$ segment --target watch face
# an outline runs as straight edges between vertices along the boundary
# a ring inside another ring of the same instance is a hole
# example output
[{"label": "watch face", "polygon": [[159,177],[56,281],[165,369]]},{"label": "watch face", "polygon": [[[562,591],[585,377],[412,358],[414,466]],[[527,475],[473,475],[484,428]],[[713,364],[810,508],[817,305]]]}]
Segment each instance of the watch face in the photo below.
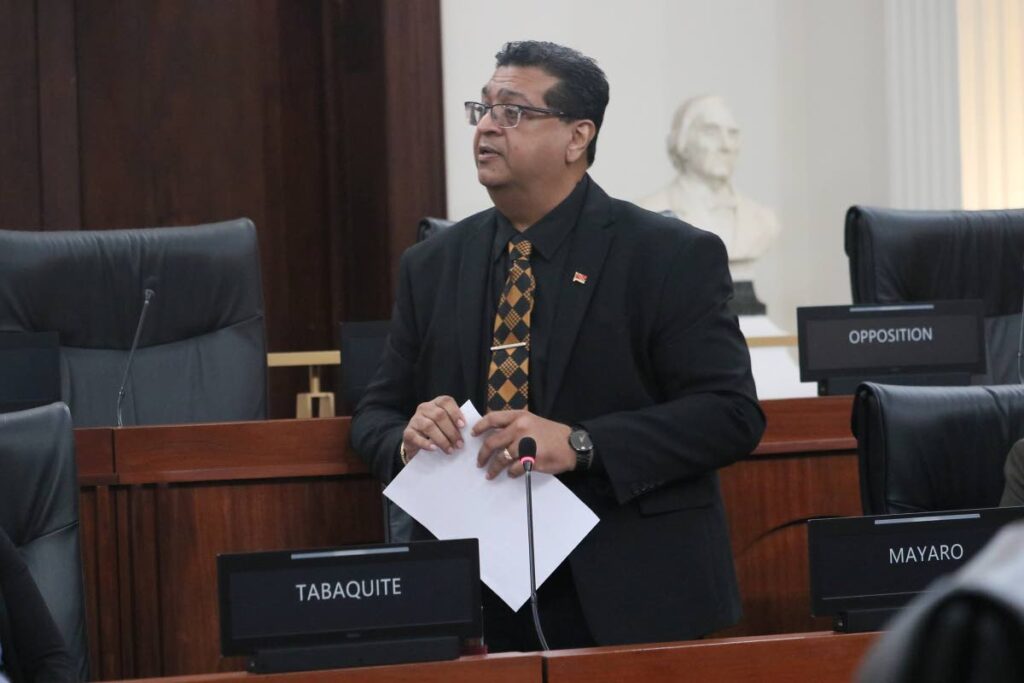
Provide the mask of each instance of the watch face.
[{"label": "watch face", "polygon": [[587,451],[592,450],[593,446],[588,433],[581,430],[571,432],[570,437],[570,443],[573,448],[578,451]]}]

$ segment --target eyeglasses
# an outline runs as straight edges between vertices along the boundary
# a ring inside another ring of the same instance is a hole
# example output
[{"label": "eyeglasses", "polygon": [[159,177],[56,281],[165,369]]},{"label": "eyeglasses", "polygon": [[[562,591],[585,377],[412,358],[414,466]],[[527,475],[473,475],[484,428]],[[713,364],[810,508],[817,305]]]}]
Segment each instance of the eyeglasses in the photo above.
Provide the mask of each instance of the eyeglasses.
[{"label": "eyeglasses", "polygon": [[493,121],[501,128],[514,128],[518,126],[524,111],[549,116],[568,117],[568,113],[558,110],[541,108],[522,105],[506,104],[487,105],[479,102],[469,101],[464,103],[467,120],[470,125],[476,126],[486,113],[490,112]]}]

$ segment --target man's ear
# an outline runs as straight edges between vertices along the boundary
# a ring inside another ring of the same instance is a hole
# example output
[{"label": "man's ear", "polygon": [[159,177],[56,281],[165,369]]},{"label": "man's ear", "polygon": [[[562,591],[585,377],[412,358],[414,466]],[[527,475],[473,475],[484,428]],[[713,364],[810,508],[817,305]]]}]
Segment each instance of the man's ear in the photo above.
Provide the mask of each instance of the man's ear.
[{"label": "man's ear", "polygon": [[571,165],[581,158],[586,156],[588,146],[596,134],[596,127],[593,121],[586,119],[572,121],[571,136],[570,140],[566,150],[566,164]]}]

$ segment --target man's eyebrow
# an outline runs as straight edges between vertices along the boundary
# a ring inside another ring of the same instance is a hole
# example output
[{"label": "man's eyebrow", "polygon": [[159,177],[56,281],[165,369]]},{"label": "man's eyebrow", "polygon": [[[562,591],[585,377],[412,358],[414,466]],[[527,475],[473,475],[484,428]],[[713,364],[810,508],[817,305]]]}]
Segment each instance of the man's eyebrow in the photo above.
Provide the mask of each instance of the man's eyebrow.
[{"label": "man's eyebrow", "polygon": [[[522,92],[507,88],[501,88],[493,97],[496,99],[519,99],[528,104],[530,103],[530,99]],[[488,85],[481,88],[481,98],[484,100],[488,99],[489,93]]]},{"label": "man's eyebrow", "polygon": [[530,101],[526,95],[520,92],[506,88],[503,88],[496,93],[498,98],[514,99],[518,98],[528,102]]}]

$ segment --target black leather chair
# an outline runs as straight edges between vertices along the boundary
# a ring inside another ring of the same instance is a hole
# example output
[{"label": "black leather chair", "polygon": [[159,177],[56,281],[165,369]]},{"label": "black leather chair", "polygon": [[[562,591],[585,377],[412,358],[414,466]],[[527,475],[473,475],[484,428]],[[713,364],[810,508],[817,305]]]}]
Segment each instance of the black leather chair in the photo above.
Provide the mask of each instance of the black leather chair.
[{"label": "black leather chair", "polygon": [[69,406],[76,426],[107,426],[115,424],[118,387],[142,307],[144,288],[154,289],[123,405],[124,424],[155,424],[265,419],[267,408],[266,348],[261,280],[255,227],[247,218],[233,221],[192,227],[99,231],[38,232],[0,231],[0,332],[59,332],[61,349],[61,397]]},{"label": "black leather chair", "polygon": [[79,535],[78,482],[70,412],[62,402],[18,412],[0,414],[0,524],[20,551],[63,637],[82,680],[88,678],[88,655],[84,589]]},{"label": "black leather chair", "polygon": [[971,379],[974,384],[1018,383],[1017,354],[1024,287],[1024,209],[992,211],[913,211],[854,206],[846,214],[845,250],[848,256],[853,300],[855,304],[916,302],[934,300],[981,299],[985,302],[988,374]]},{"label": "black leather chair", "polygon": [[431,217],[426,217],[420,220],[417,230],[417,242],[421,242],[451,227],[455,222],[444,219]]},{"label": "black leather chair", "polygon": [[1003,465],[1011,446],[1024,435],[1024,386],[950,387],[912,387],[864,383],[856,391],[851,425],[858,444],[862,506],[865,514],[885,514],[998,506],[1004,485]]}]

